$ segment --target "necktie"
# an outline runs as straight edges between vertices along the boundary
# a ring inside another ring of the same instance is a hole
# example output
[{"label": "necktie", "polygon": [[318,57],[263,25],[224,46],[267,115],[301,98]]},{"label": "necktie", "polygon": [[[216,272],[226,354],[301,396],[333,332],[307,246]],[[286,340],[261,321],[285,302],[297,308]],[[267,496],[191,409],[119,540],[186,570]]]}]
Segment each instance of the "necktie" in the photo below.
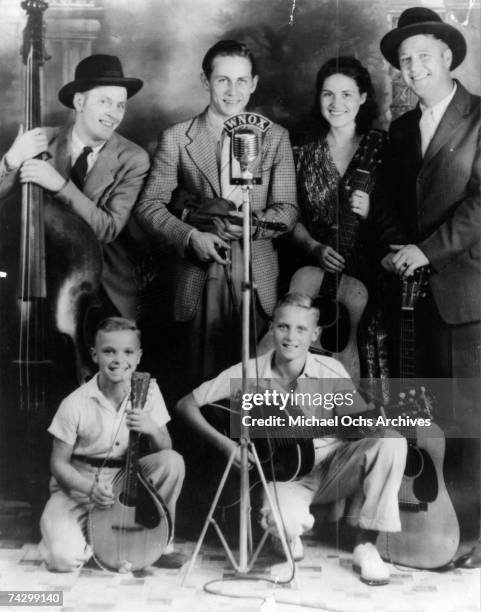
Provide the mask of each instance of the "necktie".
[{"label": "necktie", "polygon": [[223,132],[221,143],[220,170],[220,176],[221,196],[226,199],[233,201],[236,205],[238,209],[242,203],[243,199],[242,189],[239,186],[230,184],[230,157],[231,139],[229,135]]},{"label": "necktie", "polygon": [[424,108],[419,124],[421,136],[421,146],[422,156],[424,157],[427,150],[436,130],[436,126],[434,116],[431,108]]},{"label": "necktie", "polygon": [[81,190],[83,190],[84,185],[88,167],[87,158],[88,160],[88,156],[92,151],[92,147],[87,146],[83,148],[81,153],[77,159],[71,170],[71,178],[75,185]]}]

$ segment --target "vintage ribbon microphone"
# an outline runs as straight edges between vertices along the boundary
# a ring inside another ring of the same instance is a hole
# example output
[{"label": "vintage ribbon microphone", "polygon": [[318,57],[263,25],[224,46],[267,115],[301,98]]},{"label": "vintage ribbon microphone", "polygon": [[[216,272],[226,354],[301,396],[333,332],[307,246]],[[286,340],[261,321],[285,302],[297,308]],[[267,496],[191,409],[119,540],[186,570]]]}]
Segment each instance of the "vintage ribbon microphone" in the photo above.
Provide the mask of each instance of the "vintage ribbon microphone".
[{"label": "vintage ribbon microphone", "polygon": [[[250,341],[250,310],[253,286],[251,275],[251,191],[253,184],[262,184],[262,175],[255,167],[261,151],[262,136],[269,129],[271,122],[261,115],[254,113],[243,113],[228,119],[224,125],[231,138],[231,184],[240,185],[243,193],[242,209],[243,219],[243,272],[242,295],[242,394],[248,391],[248,369]],[[250,516],[249,465],[249,451],[252,455],[267,499],[270,506],[286,558],[293,565],[293,560],[285,536],[285,532],[277,505],[274,500],[270,491],[255,447],[250,440],[249,427],[243,423],[240,415],[240,485],[239,562],[236,561],[219,526],[213,517],[214,512],[232,466],[237,447],[232,451],[189,565],[182,582],[184,584],[192,570],[209,525],[213,525],[217,532],[228,557],[235,571],[240,574],[247,574],[252,568],[268,536],[268,531],[265,532],[251,558],[249,558],[252,547]]]}]

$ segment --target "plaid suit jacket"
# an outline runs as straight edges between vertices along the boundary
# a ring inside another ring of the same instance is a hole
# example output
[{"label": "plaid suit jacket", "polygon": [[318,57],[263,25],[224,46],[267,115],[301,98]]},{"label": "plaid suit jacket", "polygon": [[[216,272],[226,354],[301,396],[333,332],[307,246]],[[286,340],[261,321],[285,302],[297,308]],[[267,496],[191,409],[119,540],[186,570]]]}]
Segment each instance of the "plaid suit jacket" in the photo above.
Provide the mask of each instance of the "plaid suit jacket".
[{"label": "plaid suit jacket", "polygon": [[[135,210],[136,219],[145,230],[163,243],[175,249],[176,255],[173,265],[173,318],[178,321],[189,321],[194,317],[200,303],[209,265],[193,260],[186,251],[188,236],[193,227],[174,216],[169,209],[172,193],[178,187],[207,198],[220,197],[220,181],[215,147],[207,132],[207,110],[194,118],[170,127],[161,134],[153,160],[150,175]],[[298,214],[294,160],[287,131],[277,124],[273,124],[264,137],[261,155],[262,185],[253,186],[251,193],[252,209],[267,220],[285,223],[290,230],[297,220]],[[270,315],[277,299],[278,259],[271,239],[279,234],[268,230],[261,230],[252,244],[252,257],[253,275],[262,309]]]}]

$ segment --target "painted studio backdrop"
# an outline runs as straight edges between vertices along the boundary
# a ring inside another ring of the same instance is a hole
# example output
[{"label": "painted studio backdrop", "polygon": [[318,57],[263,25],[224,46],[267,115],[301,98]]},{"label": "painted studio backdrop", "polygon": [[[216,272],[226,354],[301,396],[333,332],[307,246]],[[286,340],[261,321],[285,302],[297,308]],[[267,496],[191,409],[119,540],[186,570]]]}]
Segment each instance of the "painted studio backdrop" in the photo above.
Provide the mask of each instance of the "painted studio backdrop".
[{"label": "painted studio backdrop", "polygon": [[[42,87],[42,111],[44,125],[56,125],[68,120],[68,111],[58,102],[57,93],[61,86],[72,79],[78,61],[93,52],[119,55],[126,75],[142,78],[145,84],[140,94],[130,101],[120,133],[152,152],[160,130],[172,123],[198,114],[207,104],[207,95],[200,83],[201,60],[206,50],[220,38],[235,38],[246,42],[259,60],[260,84],[252,99],[251,109],[265,115],[289,129],[294,144],[303,140],[305,122],[312,104],[314,79],[319,66],[328,58],[338,54],[353,54],[368,68],[373,78],[381,111],[380,127],[387,128],[391,119],[412,107],[412,99],[395,71],[383,60],[379,50],[379,40],[393,26],[402,10],[416,3],[403,0],[51,0],[45,14],[47,54],[51,57],[45,64]],[[0,0],[0,153],[5,153],[24,117],[23,67],[20,52],[25,15],[18,0]],[[26,497],[25,487],[20,485],[22,470],[20,458],[30,445],[25,436],[34,442],[43,435],[36,430],[25,431],[23,418],[16,419],[17,408],[8,393],[8,375],[0,377],[0,429],[1,433],[0,470],[0,496],[15,499]],[[417,4],[423,4],[437,11],[448,23],[461,30],[468,43],[468,57],[455,73],[472,93],[480,93],[480,0],[418,0]],[[0,353],[5,340],[0,337]],[[52,415],[57,406],[50,406],[49,410]]]}]

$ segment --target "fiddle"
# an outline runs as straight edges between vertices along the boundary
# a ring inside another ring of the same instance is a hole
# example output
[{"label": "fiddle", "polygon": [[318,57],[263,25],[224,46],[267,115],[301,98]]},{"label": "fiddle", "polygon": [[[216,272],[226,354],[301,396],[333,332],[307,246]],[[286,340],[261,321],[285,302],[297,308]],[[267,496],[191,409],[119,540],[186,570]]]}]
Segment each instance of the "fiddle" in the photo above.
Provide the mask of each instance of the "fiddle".
[{"label": "fiddle", "polygon": [[[242,226],[243,222],[242,210],[237,208],[235,203],[224,198],[207,198],[200,195],[195,195],[179,187],[174,193],[171,203],[171,209],[173,214],[183,221],[203,232],[207,232],[216,233],[216,228],[213,219],[218,218],[224,219],[233,225]],[[251,229],[264,229],[281,232],[286,232],[288,228],[285,223],[269,221],[258,217],[254,212],[250,220]]]}]

